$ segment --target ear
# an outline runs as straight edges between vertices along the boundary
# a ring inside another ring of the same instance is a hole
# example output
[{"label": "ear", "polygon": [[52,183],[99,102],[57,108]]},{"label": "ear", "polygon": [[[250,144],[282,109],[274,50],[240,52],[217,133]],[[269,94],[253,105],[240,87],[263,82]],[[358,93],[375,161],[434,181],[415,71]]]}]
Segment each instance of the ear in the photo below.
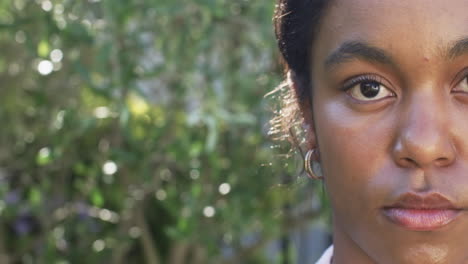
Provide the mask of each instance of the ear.
[{"label": "ear", "polygon": [[309,150],[317,147],[317,144],[315,130],[313,116],[313,112],[312,101],[310,96],[310,92],[304,92],[304,89],[311,89],[307,87],[301,87],[302,83],[296,78],[294,78],[292,74],[289,74],[289,82],[292,89],[293,87],[297,100],[296,99],[298,105],[300,113],[303,119],[303,123],[302,126],[304,130],[306,139],[306,144],[307,150]]}]

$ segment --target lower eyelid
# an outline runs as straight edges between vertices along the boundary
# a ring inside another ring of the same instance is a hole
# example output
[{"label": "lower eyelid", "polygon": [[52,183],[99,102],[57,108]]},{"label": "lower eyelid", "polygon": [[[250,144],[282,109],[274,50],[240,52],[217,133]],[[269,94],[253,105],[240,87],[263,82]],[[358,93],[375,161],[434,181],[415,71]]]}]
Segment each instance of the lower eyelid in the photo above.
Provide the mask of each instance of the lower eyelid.
[{"label": "lower eyelid", "polygon": [[381,106],[386,105],[391,101],[387,100],[391,97],[385,97],[374,100],[361,100],[354,98],[351,96],[349,96],[349,99],[352,100],[351,106],[352,105],[370,107],[383,107]]}]

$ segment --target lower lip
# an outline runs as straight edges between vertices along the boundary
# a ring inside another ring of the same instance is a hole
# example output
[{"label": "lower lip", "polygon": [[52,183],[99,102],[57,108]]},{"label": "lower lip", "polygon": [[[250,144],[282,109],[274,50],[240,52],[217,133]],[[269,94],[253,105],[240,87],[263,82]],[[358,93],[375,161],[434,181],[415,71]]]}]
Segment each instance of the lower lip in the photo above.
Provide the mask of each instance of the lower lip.
[{"label": "lower lip", "polygon": [[421,231],[428,231],[435,230],[447,225],[453,221],[459,215],[460,211],[451,209],[416,209],[394,208],[388,208],[384,210],[384,214],[393,222],[405,228],[410,230]]}]

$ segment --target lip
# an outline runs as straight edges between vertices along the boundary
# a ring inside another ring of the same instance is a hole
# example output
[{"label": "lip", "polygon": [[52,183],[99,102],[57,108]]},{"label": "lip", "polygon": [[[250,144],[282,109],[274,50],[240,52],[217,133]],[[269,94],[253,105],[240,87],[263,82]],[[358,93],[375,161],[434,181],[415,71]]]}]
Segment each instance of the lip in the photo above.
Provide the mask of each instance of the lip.
[{"label": "lip", "polygon": [[392,222],[404,228],[415,231],[430,231],[439,229],[453,222],[461,212],[461,208],[458,207],[446,197],[438,193],[434,193],[425,195],[420,195],[412,193],[406,193],[399,197],[395,203],[389,206],[383,207],[383,214]]}]

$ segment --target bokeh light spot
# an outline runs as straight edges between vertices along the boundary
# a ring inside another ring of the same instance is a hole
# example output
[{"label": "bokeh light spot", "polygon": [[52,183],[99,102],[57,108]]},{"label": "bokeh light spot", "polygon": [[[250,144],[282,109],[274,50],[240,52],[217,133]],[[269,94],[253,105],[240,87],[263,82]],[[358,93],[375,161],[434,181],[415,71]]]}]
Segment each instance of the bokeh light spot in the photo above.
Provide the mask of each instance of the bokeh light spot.
[{"label": "bokeh light spot", "polygon": [[44,60],[40,61],[37,68],[38,72],[42,75],[48,75],[52,72],[54,67],[52,62],[48,60]]},{"label": "bokeh light spot", "polygon": [[55,14],[59,15],[63,14],[64,10],[64,6],[61,4],[56,4],[54,8],[54,10]]},{"label": "bokeh light spot", "polygon": [[206,206],[203,211],[204,216],[208,218],[210,218],[214,216],[216,212],[215,208],[211,206]]},{"label": "bokeh light spot", "polygon": [[99,119],[103,119],[108,118],[111,114],[111,113],[108,107],[102,106],[94,109],[94,113],[95,117]]},{"label": "bokeh light spot", "polygon": [[166,199],[167,198],[167,194],[166,191],[165,191],[161,189],[157,191],[155,195],[158,200],[162,201]]},{"label": "bokeh light spot", "polygon": [[99,218],[104,221],[110,221],[112,217],[111,212],[111,211],[107,209],[103,209],[99,211]]},{"label": "bokeh light spot", "polygon": [[138,227],[134,226],[129,229],[129,233],[130,237],[136,239],[134,238],[138,238],[140,237],[142,232],[141,233],[141,229]]},{"label": "bokeh light spot", "polygon": [[46,0],[41,3],[41,7],[44,11],[48,12],[52,10],[53,6],[51,1],[47,0]]},{"label": "bokeh light spot", "polygon": [[24,32],[25,31],[20,31],[22,30],[18,31],[15,35],[15,40],[16,42],[21,44],[25,42],[26,40],[26,36]]},{"label": "bokeh light spot", "polygon": [[112,175],[116,173],[118,169],[117,164],[115,162],[111,161],[106,161],[108,162],[105,162],[102,168],[103,173],[107,175]]},{"label": "bokeh light spot", "polygon": [[39,165],[44,165],[48,164],[51,160],[51,150],[47,147],[43,147],[45,148],[40,149],[37,156],[36,160]]},{"label": "bokeh light spot", "polygon": [[55,49],[51,51],[50,56],[51,60],[54,62],[60,62],[63,58],[63,52],[59,49]]},{"label": "bokeh light spot", "polygon": [[225,195],[226,195],[231,191],[231,187],[229,183],[224,183],[220,185],[218,191],[219,189],[220,194]]},{"label": "bokeh light spot", "polygon": [[199,170],[195,169],[192,169],[190,172],[190,178],[194,180],[198,179],[200,177],[200,173]]},{"label": "bokeh light spot", "polygon": [[101,239],[94,241],[94,242],[92,246],[94,250],[94,251],[99,252],[103,250],[104,250],[105,246],[105,242],[102,240]]}]

